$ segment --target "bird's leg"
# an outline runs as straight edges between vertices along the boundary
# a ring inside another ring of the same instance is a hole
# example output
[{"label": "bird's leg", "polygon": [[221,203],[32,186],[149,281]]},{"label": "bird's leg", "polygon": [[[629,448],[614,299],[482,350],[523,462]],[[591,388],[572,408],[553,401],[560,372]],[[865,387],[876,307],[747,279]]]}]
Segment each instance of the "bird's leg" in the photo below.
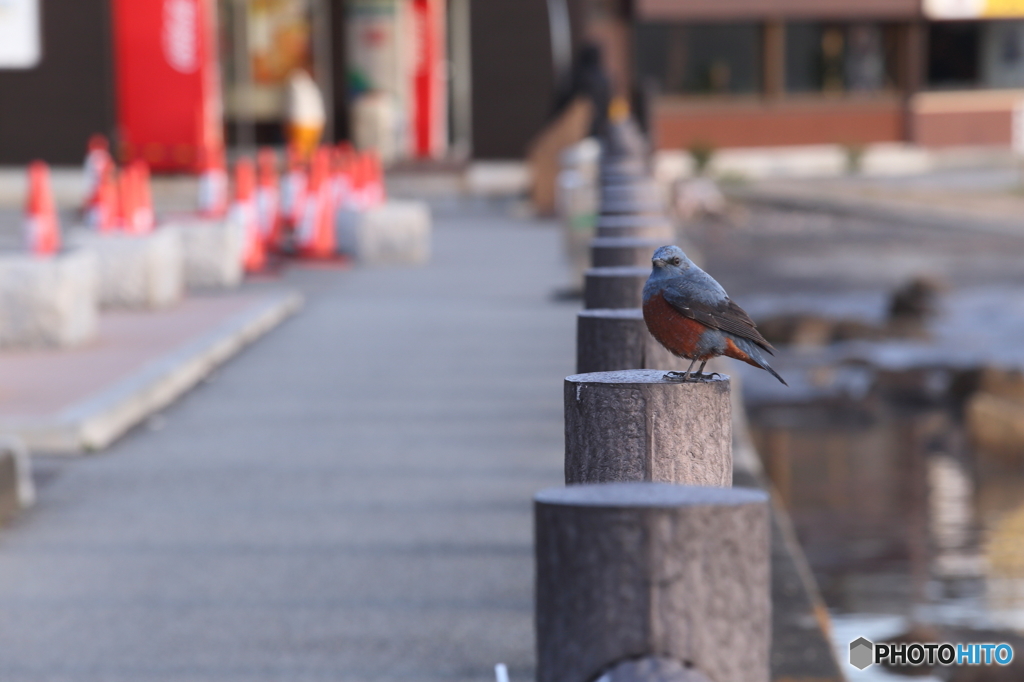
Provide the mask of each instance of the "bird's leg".
[{"label": "bird's leg", "polygon": [[702,381],[711,379],[722,376],[718,372],[713,372],[708,374],[704,374],[704,370],[707,360],[706,361],[702,362],[696,374],[695,373],[692,377],[694,381]]},{"label": "bird's leg", "polygon": [[702,362],[704,363],[700,363],[700,368],[694,376],[693,374],[693,381],[703,381],[717,377],[723,376],[716,372],[712,372],[711,374],[707,374],[703,373],[703,366],[708,365],[708,359]]},{"label": "bird's leg", "polygon": [[685,373],[673,371],[667,373],[663,376],[669,380],[679,380],[685,383],[690,380],[690,373],[697,361],[694,358]]}]

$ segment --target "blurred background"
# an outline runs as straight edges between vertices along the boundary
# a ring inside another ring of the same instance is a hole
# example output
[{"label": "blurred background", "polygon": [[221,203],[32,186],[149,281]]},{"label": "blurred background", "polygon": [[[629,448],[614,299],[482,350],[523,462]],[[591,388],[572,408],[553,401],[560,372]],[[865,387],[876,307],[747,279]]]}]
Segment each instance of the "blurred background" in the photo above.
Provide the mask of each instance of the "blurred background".
[{"label": "blurred background", "polygon": [[[494,220],[550,235],[544,246],[569,262],[540,263],[544,305],[564,316],[579,296],[581,273],[571,231],[596,208],[572,203],[573,189],[585,173],[592,127],[612,101],[623,102],[650,144],[651,168],[681,235],[779,350],[777,368],[792,388],[740,367],[751,434],[768,477],[787,512],[831,616],[831,634],[840,661],[849,640],[904,635],[920,641],[1009,641],[1024,646],[1024,306],[1024,0],[0,0],[0,235],[18,233],[25,194],[25,165],[38,158],[52,164],[56,202],[70,223],[86,189],[80,168],[90,136],[103,133],[120,163],[142,160],[153,170],[157,213],[191,210],[206,160],[224,152],[231,159],[294,142],[295,126],[312,119],[323,144],[350,143],[381,158],[392,194],[429,202],[443,232],[446,219],[459,227],[447,235],[490,249],[470,233]],[[557,423],[545,445],[545,477],[559,454]],[[885,671],[859,673],[844,665],[850,679],[891,679]],[[454,246],[434,266],[456,268]],[[542,330],[561,344],[569,327]],[[573,370],[559,355],[551,375]]]},{"label": "blurred background", "polygon": [[[586,41],[600,45],[614,91],[622,96],[642,92],[650,99],[646,117],[660,149],[684,149],[697,142],[722,147],[834,144],[913,143],[929,148],[1014,144],[1013,116],[1024,72],[1017,4],[976,0],[799,1],[537,0],[478,2],[467,0],[303,0],[128,2],[113,0],[6,0],[3,7],[0,85],[5,103],[0,142],[0,163],[23,163],[39,156],[53,163],[77,163],[88,135],[101,132],[116,140],[123,155],[144,157],[154,168],[189,169],[210,137],[224,137],[231,146],[281,142],[286,110],[285,85],[296,68],[310,71],[324,97],[327,140],[347,139],[360,132],[360,114],[379,119],[394,138],[394,159],[519,159],[550,113],[553,91],[570,86],[574,55]],[[143,134],[157,92],[192,117],[174,129],[169,120],[151,140]],[[171,70],[162,78],[158,69],[138,84],[139,70],[162,54]]]}]

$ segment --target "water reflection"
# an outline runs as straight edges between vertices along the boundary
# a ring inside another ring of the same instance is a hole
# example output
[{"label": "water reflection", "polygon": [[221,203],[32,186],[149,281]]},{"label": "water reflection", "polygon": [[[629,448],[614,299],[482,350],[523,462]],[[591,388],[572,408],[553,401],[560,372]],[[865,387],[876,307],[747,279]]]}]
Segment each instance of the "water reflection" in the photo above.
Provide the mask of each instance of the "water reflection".
[{"label": "water reflection", "polygon": [[[751,428],[768,473],[788,508],[826,601],[840,622],[866,622],[886,616],[898,617],[904,630],[931,626],[963,638],[971,630],[1024,631],[1024,376],[1019,371],[1020,344],[1007,348],[999,329],[985,328],[985,338],[949,319],[965,313],[952,313],[931,323],[929,337],[915,341],[883,340],[797,346],[781,349],[778,366],[795,390],[788,394],[746,375]],[[1024,298],[1008,292],[1014,300],[1001,310],[1020,309]],[[993,292],[963,295],[992,301]],[[1005,323],[1019,326],[1024,316],[1011,315]],[[972,333],[975,337],[970,345],[956,343]]]}]

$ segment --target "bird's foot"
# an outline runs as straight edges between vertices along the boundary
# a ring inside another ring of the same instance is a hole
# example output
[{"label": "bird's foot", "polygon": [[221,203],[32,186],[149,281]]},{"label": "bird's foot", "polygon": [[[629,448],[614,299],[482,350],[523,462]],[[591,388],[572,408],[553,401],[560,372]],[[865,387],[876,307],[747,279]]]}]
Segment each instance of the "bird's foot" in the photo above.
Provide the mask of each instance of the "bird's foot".
[{"label": "bird's foot", "polygon": [[720,377],[724,376],[717,372],[712,372],[710,373],[698,373],[690,376],[694,382],[700,381],[708,381],[713,380]]},{"label": "bird's foot", "polygon": [[690,381],[692,375],[688,372],[684,372],[670,371],[665,374],[663,378],[668,381],[676,381],[684,383]]}]

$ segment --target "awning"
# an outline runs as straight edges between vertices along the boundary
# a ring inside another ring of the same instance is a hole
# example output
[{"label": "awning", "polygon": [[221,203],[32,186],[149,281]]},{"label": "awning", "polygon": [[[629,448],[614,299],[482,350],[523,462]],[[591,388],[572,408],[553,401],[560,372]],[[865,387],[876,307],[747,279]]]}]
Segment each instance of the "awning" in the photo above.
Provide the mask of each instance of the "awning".
[{"label": "awning", "polygon": [[[716,20],[759,20],[773,18],[819,20],[856,19],[867,20],[902,20],[920,18],[922,0],[686,0],[636,0],[636,16],[640,20],[683,21]],[[1024,0],[986,0],[990,2],[1015,2],[1024,6]],[[979,0],[935,0],[939,2],[976,2]]]}]

